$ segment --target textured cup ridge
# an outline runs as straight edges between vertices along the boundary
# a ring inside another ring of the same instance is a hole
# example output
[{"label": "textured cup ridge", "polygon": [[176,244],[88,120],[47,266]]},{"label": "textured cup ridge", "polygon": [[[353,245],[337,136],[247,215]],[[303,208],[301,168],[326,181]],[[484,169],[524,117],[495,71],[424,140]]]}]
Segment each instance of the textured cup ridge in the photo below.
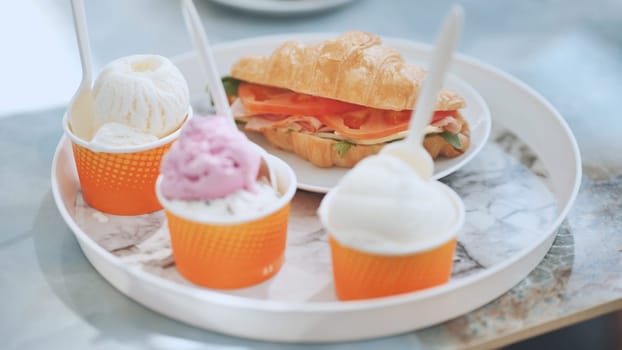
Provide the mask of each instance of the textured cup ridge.
[{"label": "textured cup ridge", "polygon": [[76,166],[82,190],[85,200],[91,207],[106,213],[120,215],[139,215],[155,211],[163,208],[156,197],[155,184],[159,174],[160,162],[165,152],[169,149],[173,141],[161,146],[143,151],[126,153],[116,153],[96,152],[72,142],[72,147]]},{"label": "textured cup ridge", "polygon": [[407,255],[385,255],[362,252],[342,245],[330,235],[330,242],[333,273],[337,295],[342,300],[366,299],[387,296],[420,290],[442,284],[448,281],[451,275],[456,239],[454,238],[439,246],[430,250]]},{"label": "textured cup ridge", "polygon": [[290,206],[288,202],[282,208],[271,214],[253,221],[236,224],[209,224],[196,222],[176,215],[168,210],[166,212],[174,257],[179,272],[186,278],[196,284],[212,288],[239,288],[252,285],[268,279],[276,273],[282,265],[286,242],[287,229]]}]

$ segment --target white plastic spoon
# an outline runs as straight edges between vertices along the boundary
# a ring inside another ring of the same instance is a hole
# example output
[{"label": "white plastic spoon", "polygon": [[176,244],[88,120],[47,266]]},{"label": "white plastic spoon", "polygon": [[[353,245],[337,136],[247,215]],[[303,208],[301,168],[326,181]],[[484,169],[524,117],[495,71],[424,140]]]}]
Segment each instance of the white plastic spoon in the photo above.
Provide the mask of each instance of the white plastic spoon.
[{"label": "white plastic spoon", "polygon": [[[205,31],[195,6],[192,0],[182,0],[182,11],[186,25],[191,37],[196,51],[199,56],[201,65],[205,72],[207,77],[207,84],[218,114],[226,116],[235,127],[235,121],[230,108],[225,90],[221,82],[220,76],[216,67],[215,59],[208,41],[207,35]],[[260,147],[257,147],[260,151],[263,161],[258,175],[265,176],[266,171],[272,187],[277,189],[277,180],[274,171],[267,161],[267,152]]]},{"label": "white plastic spoon", "polygon": [[222,84],[220,76],[217,70],[214,57],[208,41],[207,35],[205,31],[195,6],[192,0],[182,0],[182,11],[188,31],[191,37],[196,51],[199,56],[201,65],[207,77],[207,83],[209,91],[215,105],[217,113],[228,117],[234,124],[234,119],[230,109],[226,93]]},{"label": "white plastic spoon", "polygon": [[74,23],[81,60],[82,72],[82,79],[78,89],[72,98],[68,112],[68,117],[72,132],[78,137],[86,141],[90,141],[93,137],[94,99],[92,93],[92,72],[91,55],[83,0],[72,0],[72,7]]},{"label": "white plastic spoon", "polygon": [[422,91],[417,100],[410,122],[408,136],[402,141],[389,144],[383,148],[383,152],[391,154],[400,158],[409,163],[424,180],[428,180],[432,177],[434,169],[433,160],[423,146],[424,130],[431,120],[445,74],[453,55],[460,32],[463,18],[463,8],[459,5],[454,5],[445,19],[437,40],[436,47],[431,59],[429,70],[424,78]]}]

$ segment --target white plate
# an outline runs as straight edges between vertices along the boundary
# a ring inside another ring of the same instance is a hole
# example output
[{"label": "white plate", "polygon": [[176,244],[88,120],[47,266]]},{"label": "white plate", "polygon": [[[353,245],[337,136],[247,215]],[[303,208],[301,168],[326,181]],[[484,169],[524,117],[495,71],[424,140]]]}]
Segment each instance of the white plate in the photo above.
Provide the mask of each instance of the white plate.
[{"label": "white plate", "polygon": [[[470,128],[470,146],[464,154],[450,159],[437,159],[434,163],[434,178],[439,179],[454,172],[469,162],[482,148],[488,139],[491,128],[491,117],[487,104],[477,91],[464,81],[454,74],[448,74],[444,86],[462,96],[466,102],[466,107],[461,111]],[[267,152],[280,158],[293,168],[298,180],[298,188],[314,192],[325,193],[335,186],[349,169],[336,167],[330,168],[320,168],[290,152],[284,151],[271,146],[261,134],[254,132],[246,132],[247,136],[254,142],[264,148]],[[220,73],[226,75],[230,72],[231,66],[242,56],[252,54],[263,54],[270,52],[286,39],[286,37],[267,40],[253,40],[252,44],[245,41],[238,45],[227,44],[223,45],[217,60]],[[176,62],[188,81],[193,95],[201,95],[205,90],[202,77],[202,71],[198,61],[192,56],[179,57]],[[411,46],[409,51],[404,53],[406,59],[415,62],[427,62],[428,51],[426,46],[416,44]],[[299,35],[296,39],[309,42],[317,42],[317,36]]]},{"label": "white plate", "polygon": [[353,0],[211,0],[217,3],[227,6],[244,10],[263,13],[284,15],[287,14],[296,14],[311,13],[325,10],[341,6]]},{"label": "white plate", "polygon": [[[54,198],[61,215],[73,232],[85,255],[100,274],[124,294],[151,309],[194,326],[237,336],[273,341],[310,342],[357,340],[391,335],[426,327],[455,317],[488,303],[518,283],[541,261],[553,242],[556,230],[568,212],[577,194],[581,177],[580,157],[574,137],[561,116],[538,94],[522,83],[502,72],[461,55],[454,64],[455,73],[471,83],[489,103],[497,131],[501,127],[511,132],[497,134],[465,168],[444,179],[464,198],[467,214],[464,230],[460,233],[453,276],[449,283],[422,291],[372,300],[341,302],[335,300],[325,233],[319,228],[315,211],[321,196],[300,191],[293,201],[285,263],[282,270],[271,280],[250,288],[233,291],[217,291],[194,286],[179,276],[170,261],[170,247],[166,246],[167,235],[161,212],[137,217],[116,217],[95,212],[83,204],[70,146],[65,138],[60,140],[52,165],[51,181]],[[283,41],[283,37],[272,37],[215,46],[216,59],[230,63],[231,52],[266,50]],[[421,46],[408,41],[394,40],[394,45],[407,54],[421,52]],[[141,237],[130,249],[123,240]],[[195,78],[190,84],[204,85]],[[145,236],[147,230],[158,230]]]}]

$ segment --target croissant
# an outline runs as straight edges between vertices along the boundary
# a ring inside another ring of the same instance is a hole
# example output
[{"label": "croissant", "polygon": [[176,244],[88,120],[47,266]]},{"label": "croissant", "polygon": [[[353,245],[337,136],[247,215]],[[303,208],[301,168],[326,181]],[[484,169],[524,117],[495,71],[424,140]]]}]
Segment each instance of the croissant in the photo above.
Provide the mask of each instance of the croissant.
[{"label": "croissant", "polygon": [[[281,88],[302,96],[307,95],[344,102],[373,110],[384,110],[393,113],[413,109],[421,89],[426,69],[407,63],[398,51],[384,44],[378,36],[360,31],[351,31],[317,44],[306,45],[297,41],[286,41],[269,55],[241,57],[232,67],[231,76],[244,82],[272,88]],[[385,144],[400,137],[392,133],[389,138],[377,141],[346,139],[347,146],[344,150],[343,142],[326,136],[326,131],[321,131],[322,121],[307,122],[310,129],[288,124],[288,116],[277,113],[271,116],[247,110],[243,115],[236,115],[237,119],[246,122],[245,129],[261,132],[272,146],[292,152],[319,167],[352,167],[361,159],[379,152]],[[457,110],[466,106],[462,96],[443,88],[435,105],[435,111],[449,111],[443,125],[452,125],[442,129],[458,136],[461,146],[457,148],[448,143],[439,133],[426,135],[424,146],[433,158],[442,157],[455,157],[463,153],[469,146],[469,126]],[[334,136],[343,136],[338,129],[334,129]],[[300,114],[306,118],[318,117],[311,114]],[[292,118],[292,123],[300,122],[300,118]],[[319,128],[313,128],[314,124],[319,124]],[[260,124],[256,120],[264,118]],[[248,122],[254,117],[254,122]]]},{"label": "croissant", "polygon": [[[259,84],[285,88],[296,92],[333,99],[379,109],[398,110],[412,109],[419,94],[425,72],[423,68],[407,64],[397,50],[383,44],[378,36],[360,31],[349,31],[334,39],[330,39],[316,45],[305,45],[296,41],[286,41],[269,56],[246,56],[235,62],[230,74],[237,79]],[[464,107],[464,100],[456,93],[443,89],[440,93],[435,109],[439,111],[456,110]]]}]

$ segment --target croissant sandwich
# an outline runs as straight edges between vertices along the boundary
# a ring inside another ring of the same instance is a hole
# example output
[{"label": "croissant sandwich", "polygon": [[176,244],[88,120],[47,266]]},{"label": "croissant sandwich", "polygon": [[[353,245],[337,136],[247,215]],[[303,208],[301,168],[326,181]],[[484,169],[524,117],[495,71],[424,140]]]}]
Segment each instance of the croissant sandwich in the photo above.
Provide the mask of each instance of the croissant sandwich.
[{"label": "croissant sandwich", "polygon": [[[405,138],[409,122],[425,73],[424,69],[404,62],[398,51],[383,44],[377,35],[353,31],[315,45],[307,45],[294,41],[285,42],[270,55],[243,57],[232,66],[231,76],[223,80],[232,105],[233,114],[245,129],[262,133],[271,145],[294,153],[319,167],[351,167],[364,157],[377,153],[386,143]],[[431,123],[426,129],[424,145],[432,157],[457,157],[469,147],[469,127],[459,111],[465,104],[461,97],[449,90],[441,90]]]}]

